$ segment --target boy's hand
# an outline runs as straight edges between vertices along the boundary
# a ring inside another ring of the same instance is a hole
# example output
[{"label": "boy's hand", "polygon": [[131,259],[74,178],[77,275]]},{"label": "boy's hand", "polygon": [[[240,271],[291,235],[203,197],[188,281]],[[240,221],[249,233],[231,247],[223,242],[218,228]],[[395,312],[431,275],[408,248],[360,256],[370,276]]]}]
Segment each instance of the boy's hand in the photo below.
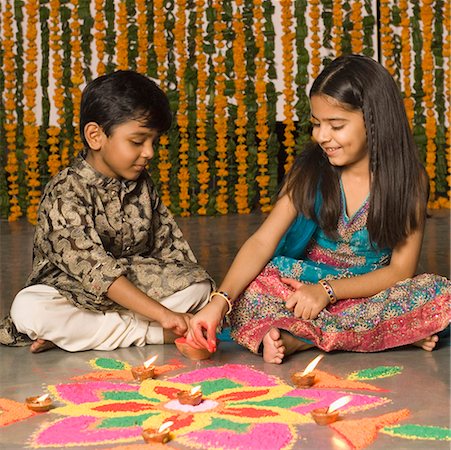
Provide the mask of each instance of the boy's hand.
[{"label": "boy's hand", "polygon": [[189,322],[192,315],[188,314],[174,312],[169,310],[164,316],[160,323],[163,329],[172,331],[175,334],[179,336],[183,336],[187,333],[189,326]]},{"label": "boy's hand", "polygon": [[295,289],[295,292],[289,296],[286,302],[286,307],[293,312],[296,317],[306,320],[315,319],[322,310],[326,307],[330,300],[321,285],[312,285],[304,284],[296,280],[288,278],[281,278],[281,281]]}]

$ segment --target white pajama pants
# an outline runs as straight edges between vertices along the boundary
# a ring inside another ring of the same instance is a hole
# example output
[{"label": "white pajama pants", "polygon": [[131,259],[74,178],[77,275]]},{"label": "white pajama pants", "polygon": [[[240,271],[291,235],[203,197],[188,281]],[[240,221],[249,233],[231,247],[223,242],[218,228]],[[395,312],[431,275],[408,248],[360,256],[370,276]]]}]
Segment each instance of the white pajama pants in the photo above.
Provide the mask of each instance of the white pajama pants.
[{"label": "white pajama pants", "polygon": [[[149,344],[163,344],[163,329],[160,324],[132,311],[108,312],[104,313],[85,310],[78,308],[71,303],[54,288],[46,285],[39,284],[30,286],[20,291],[14,299],[11,309],[11,317],[18,331],[27,335],[33,340],[42,339],[50,341],[59,347],[70,352],[89,350],[112,350],[119,347],[142,346]],[[172,311],[182,313],[195,313],[208,303],[211,287],[209,281],[203,281],[192,285],[161,300],[160,303]]]}]

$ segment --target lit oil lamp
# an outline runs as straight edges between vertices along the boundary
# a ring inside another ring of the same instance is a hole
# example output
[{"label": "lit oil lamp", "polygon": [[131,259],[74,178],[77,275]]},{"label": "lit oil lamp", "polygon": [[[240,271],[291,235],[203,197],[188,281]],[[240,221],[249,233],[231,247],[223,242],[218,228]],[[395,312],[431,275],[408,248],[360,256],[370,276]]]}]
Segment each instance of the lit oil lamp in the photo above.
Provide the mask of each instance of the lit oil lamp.
[{"label": "lit oil lamp", "polygon": [[155,374],[155,365],[153,365],[153,362],[157,359],[158,355],[156,355],[143,363],[143,365],[139,366],[135,366],[131,368],[131,371],[133,376],[137,381],[141,382],[146,379],[150,378],[154,378]]},{"label": "lit oil lamp", "polygon": [[314,369],[324,356],[323,354],[319,355],[309,363],[303,372],[297,372],[292,375],[292,380],[296,387],[301,388],[306,388],[310,387],[314,384],[315,380],[315,376],[312,372]]},{"label": "lit oil lamp", "polygon": [[338,409],[344,406],[352,400],[352,396],[344,396],[335,401],[329,405],[329,407],[315,409],[310,412],[315,422],[319,425],[327,425],[334,422],[338,420],[339,414]]},{"label": "lit oil lamp", "polygon": [[44,394],[43,396],[37,397],[38,396],[30,397],[26,398],[26,404],[29,409],[34,411],[37,412],[45,412],[49,410],[52,406],[52,400],[49,395],[50,394]]},{"label": "lit oil lamp", "polygon": [[208,349],[204,348],[197,348],[190,345],[187,341],[185,337],[181,337],[176,339],[175,340],[175,344],[180,353],[186,357],[192,360],[202,360],[210,358],[212,354]]},{"label": "lit oil lamp", "polygon": [[203,395],[201,390],[201,386],[197,386],[188,391],[181,391],[177,394],[178,400],[181,404],[183,404],[195,406],[199,405],[202,401],[202,399]]},{"label": "lit oil lamp", "polygon": [[164,423],[160,426],[158,430],[149,428],[143,429],[142,434],[143,439],[148,443],[161,443],[166,444],[170,439],[170,428],[173,424],[172,420]]}]

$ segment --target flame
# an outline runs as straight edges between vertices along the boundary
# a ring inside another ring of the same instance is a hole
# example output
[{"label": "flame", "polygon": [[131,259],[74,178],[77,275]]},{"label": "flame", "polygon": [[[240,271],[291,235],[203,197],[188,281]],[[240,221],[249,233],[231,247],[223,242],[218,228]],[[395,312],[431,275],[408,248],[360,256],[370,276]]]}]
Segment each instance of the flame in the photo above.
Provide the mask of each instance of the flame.
[{"label": "flame", "polygon": [[190,392],[190,395],[194,395],[198,393],[201,389],[201,388],[200,384],[199,386],[193,387]]},{"label": "flame", "polygon": [[149,367],[158,357],[158,355],[155,355],[155,356],[144,362],[144,366],[145,368],[149,368]]},{"label": "flame", "polygon": [[323,354],[320,354],[308,364],[304,371],[303,370],[302,376],[306,375],[309,373],[313,371],[317,364],[321,361],[324,356]]},{"label": "flame", "polygon": [[43,394],[43,395],[36,399],[35,401],[38,402],[42,402],[46,400],[49,396],[49,394]]},{"label": "flame", "polygon": [[158,432],[159,433],[161,433],[172,426],[173,424],[173,422],[171,421],[169,421],[164,423],[159,427]]},{"label": "flame", "polygon": [[352,396],[344,396],[331,403],[327,411],[327,413],[330,413],[342,407],[348,403],[352,400]]}]

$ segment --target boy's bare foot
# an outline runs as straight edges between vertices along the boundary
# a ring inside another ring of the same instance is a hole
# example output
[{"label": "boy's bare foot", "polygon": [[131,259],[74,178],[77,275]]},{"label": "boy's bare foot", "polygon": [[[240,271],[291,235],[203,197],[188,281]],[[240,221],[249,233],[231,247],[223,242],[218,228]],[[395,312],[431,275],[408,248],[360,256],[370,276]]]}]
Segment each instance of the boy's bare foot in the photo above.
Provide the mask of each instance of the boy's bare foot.
[{"label": "boy's bare foot", "polygon": [[33,353],[38,353],[46,351],[56,347],[56,346],[53,342],[41,339],[37,339],[31,344],[30,351]]},{"label": "boy's bare foot", "polygon": [[296,352],[305,350],[314,346],[297,339],[289,333],[280,330],[276,328],[271,328],[267,334],[263,337],[263,358],[265,362],[277,364],[281,364],[284,357]]},{"label": "boy's bare foot", "polygon": [[421,348],[424,350],[429,351],[433,351],[439,339],[437,335],[433,335],[418,341],[413,344],[413,345]]}]

